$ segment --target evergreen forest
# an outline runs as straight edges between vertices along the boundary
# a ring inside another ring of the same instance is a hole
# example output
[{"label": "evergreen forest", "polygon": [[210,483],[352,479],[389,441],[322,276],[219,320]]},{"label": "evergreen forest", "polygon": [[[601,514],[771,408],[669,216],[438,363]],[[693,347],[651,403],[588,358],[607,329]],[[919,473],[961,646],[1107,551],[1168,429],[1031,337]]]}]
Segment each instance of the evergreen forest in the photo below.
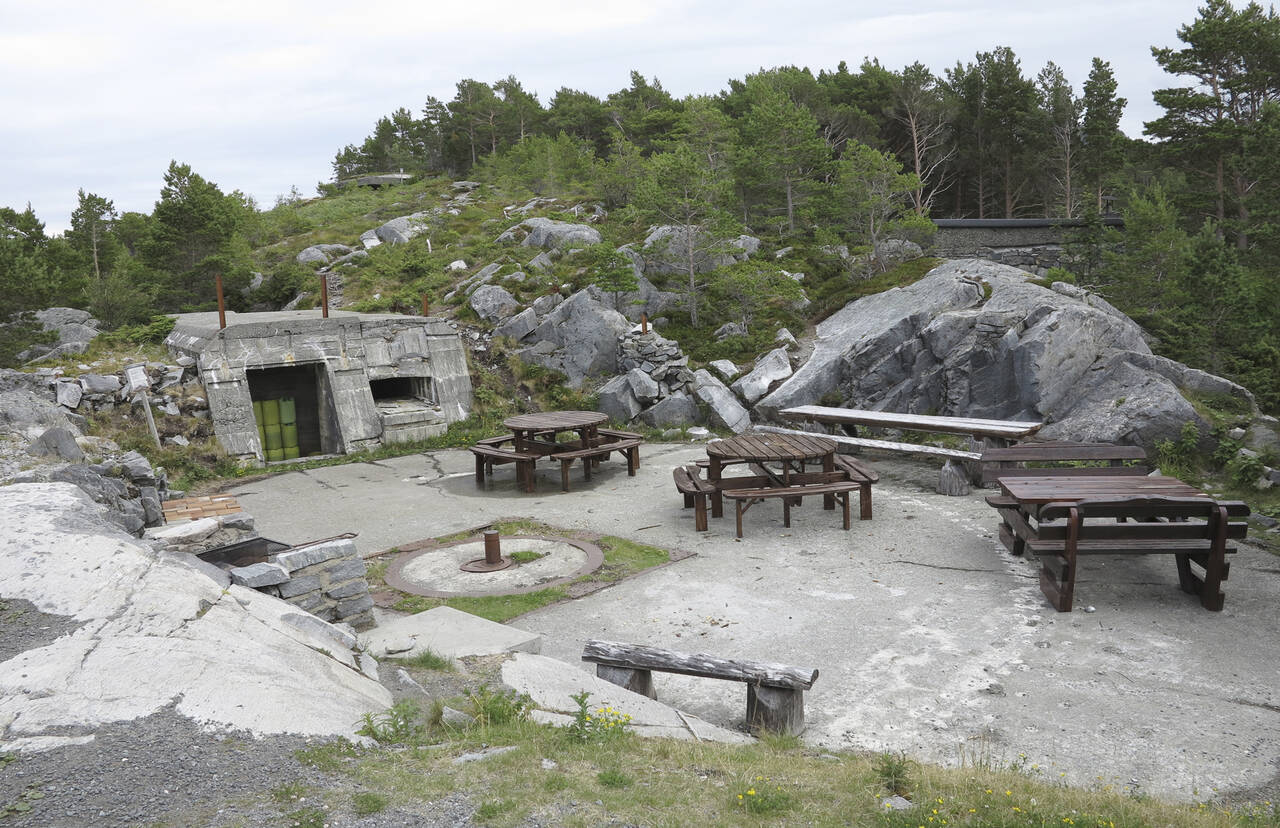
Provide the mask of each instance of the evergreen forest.
[{"label": "evergreen forest", "polygon": [[[117,211],[110,195],[81,191],[67,232],[51,236],[31,208],[0,207],[0,320],[0,364],[7,364],[39,334],[30,312],[59,304],[88,309],[109,328],[134,330],[158,314],[215,308],[214,274],[222,276],[232,309],[278,308],[312,285],[314,274],[294,256],[309,244],[354,241],[378,221],[423,208],[412,204],[464,178],[486,184],[498,200],[439,217],[423,243],[375,248],[354,268],[346,298],[353,309],[414,311],[422,293],[438,308],[454,282],[450,261],[482,262],[506,223],[499,207],[538,197],[556,200],[554,210],[601,204],[606,248],[558,266],[560,280],[626,281],[612,248],[642,239],[651,224],[691,224],[715,241],[748,233],[760,238],[782,268],[808,273],[813,310],[800,320],[769,298],[787,286],[758,261],[663,287],[688,293],[687,316],[673,321],[687,336],[702,337],[726,321],[753,319],[804,326],[877,283],[877,267],[846,268],[828,252],[837,247],[871,251],[888,238],[928,244],[936,218],[1050,218],[1074,219],[1065,267],[1050,275],[1099,293],[1146,328],[1158,353],[1242,383],[1268,413],[1280,412],[1280,19],[1272,7],[1207,0],[1198,15],[1151,49],[1168,82],[1153,94],[1161,114],[1135,139],[1118,129],[1125,108],[1111,64],[1100,55],[1078,88],[1055,63],[1026,67],[1011,48],[996,48],[936,73],[922,63],[892,69],[872,60],[820,69],[782,65],[730,80],[721,91],[676,99],[654,78],[632,71],[629,86],[601,98],[565,85],[543,101],[516,78],[459,80],[451,100],[432,98],[378,118],[367,138],[338,148],[316,199],[294,190],[268,207],[173,160],[151,213]],[[409,173],[415,182],[385,195],[342,184],[367,173]],[[1101,220],[1119,215],[1123,230]]]}]

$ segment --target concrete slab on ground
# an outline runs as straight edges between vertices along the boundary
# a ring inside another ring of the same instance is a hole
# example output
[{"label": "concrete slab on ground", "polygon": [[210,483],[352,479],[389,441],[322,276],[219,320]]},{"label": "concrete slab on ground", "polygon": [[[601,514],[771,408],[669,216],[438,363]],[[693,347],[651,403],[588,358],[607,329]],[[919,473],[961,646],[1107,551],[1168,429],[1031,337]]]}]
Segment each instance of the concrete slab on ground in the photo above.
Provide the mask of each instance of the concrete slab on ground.
[{"label": "concrete slab on ground", "polygon": [[410,658],[429,650],[445,658],[454,659],[472,656],[484,656],[512,652],[539,653],[541,645],[541,635],[491,621],[450,607],[440,606],[412,615],[389,619],[380,618],[377,627],[360,634],[359,639],[366,652],[377,658],[387,657]]},{"label": "concrete slab on ground", "polygon": [[[735,541],[732,511],[699,533],[672,482],[672,469],[706,456],[700,444],[645,444],[635,478],[616,459],[602,463],[590,482],[574,478],[571,493],[560,492],[558,465],[540,465],[534,495],[519,491],[512,466],[501,466],[481,488],[475,484],[473,457],[464,450],[447,450],[370,463],[293,472],[231,489],[265,536],[293,543],[355,530],[364,555],[418,539],[441,536],[505,517],[532,517],[559,527],[611,535],[697,554],[582,598],[525,615],[510,624],[543,637],[543,654],[576,664],[586,639],[597,638],[820,668],[820,678],[806,695],[806,743],[831,749],[904,751],[916,759],[951,765],[974,761],[1035,763],[1047,778],[1191,800],[1218,791],[1280,793],[1280,560],[1248,543],[1232,559],[1224,612],[1211,614],[1178,588],[1174,562],[1162,556],[1091,558],[1082,564],[1073,614],[1056,614],[1039,593],[1037,564],[1008,555],[996,537],[998,522],[981,489],[961,498],[934,494],[938,464],[867,455],[882,477],[874,489],[874,518],[841,531],[839,515],[808,499],[784,529],[779,502],[759,503],[745,515],[745,538]],[[658,697],[715,724],[736,730],[745,714],[740,686],[727,682],[655,673]]]},{"label": "concrete slab on ground", "polygon": [[[714,725],[662,703],[603,680],[575,665],[543,656],[519,653],[501,667],[503,683],[519,692],[527,693],[541,709],[533,713],[536,720],[557,726],[569,725],[578,708],[572,696],[585,691],[589,693],[588,706],[592,712],[601,708],[611,708],[631,717],[629,723],[634,732],[642,736],[743,744],[754,740],[747,734]],[[744,685],[738,685],[744,709],[746,694]]]}]

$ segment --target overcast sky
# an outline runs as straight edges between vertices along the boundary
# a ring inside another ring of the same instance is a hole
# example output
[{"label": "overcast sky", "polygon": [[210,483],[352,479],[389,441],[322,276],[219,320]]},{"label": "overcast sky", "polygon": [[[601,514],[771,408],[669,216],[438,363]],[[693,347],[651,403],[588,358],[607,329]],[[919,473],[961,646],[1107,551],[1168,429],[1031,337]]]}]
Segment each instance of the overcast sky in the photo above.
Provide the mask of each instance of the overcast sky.
[{"label": "overcast sky", "polygon": [[29,201],[51,234],[65,229],[79,187],[114,200],[117,209],[151,212],[170,159],[180,160],[227,192],[240,188],[267,208],[295,185],[306,195],[331,176],[331,160],[343,145],[362,141],[378,118],[403,105],[418,114],[430,94],[448,102],[462,77],[492,82],[512,73],[545,104],[562,85],[602,96],[627,86],[633,68],[678,95],[720,92],[730,79],[780,64],[832,70],[843,59],[854,69],[868,56],[895,70],[919,59],[938,72],[996,46],[1010,46],[1031,78],[1049,59],[1061,65],[1078,92],[1094,55],[1110,61],[1128,105],[1121,127],[1134,137],[1156,113],[1150,91],[1175,84],[1152,60],[1149,47],[1177,45],[1176,30],[1196,18],[1198,0],[932,0],[829,0],[706,0],[543,0],[539,2],[428,0],[336,2],[325,0],[213,0],[202,2],[0,0],[0,205],[22,210]]}]

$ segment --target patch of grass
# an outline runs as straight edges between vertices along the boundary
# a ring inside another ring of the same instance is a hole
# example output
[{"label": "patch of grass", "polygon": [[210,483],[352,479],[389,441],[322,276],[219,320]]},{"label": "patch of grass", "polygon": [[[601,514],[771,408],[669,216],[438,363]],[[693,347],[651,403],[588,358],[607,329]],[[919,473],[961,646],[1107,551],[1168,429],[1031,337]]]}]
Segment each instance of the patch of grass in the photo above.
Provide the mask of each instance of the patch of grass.
[{"label": "patch of grass", "polygon": [[405,700],[397,703],[383,713],[364,713],[361,719],[361,727],[356,731],[361,735],[368,736],[381,745],[405,744],[413,742],[425,732],[425,726],[419,721],[420,710],[414,701]]},{"label": "patch of grass", "polygon": [[520,564],[531,563],[546,556],[547,553],[542,553],[531,550],[521,550],[512,553],[507,556],[513,563]]},{"label": "patch of grass", "polygon": [[398,660],[405,665],[421,669],[451,672],[456,669],[454,663],[448,658],[428,648],[411,657]]},{"label": "patch of grass", "polygon": [[597,780],[601,786],[608,788],[624,788],[634,784],[634,779],[628,775],[616,769],[607,769],[597,773]]},{"label": "patch of grass", "polygon": [[340,738],[330,742],[316,746],[299,750],[294,753],[295,758],[302,764],[330,773],[335,773],[349,765],[362,754],[361,749],[351,742],[345,739]]},{"label": "patch of grass", "polygon": [[509,724],[527,719],[533,707],[532,699],[527,695],[503,689],[493,691],[485,684],[467,694],[467,705],[470,713],[482,727]]},{"label": "patch of grass", "polygon": [[365,816],[380,812],[386,808],[390,800],[385,796],[372,792],[360,792],[354,794],[352,798],[352,805],[354,813],[358,816]]},{"label": "patch of grass", "polygon": [[795,798],[779,784],[775,784],[771,779],[758,774],[754,779],[746,783],[746,789],[737,795],[737,804],[750,814],[765,815],[775,814],[791,809]]},{"label": "patch of grass", "polygon": [[474,817],[482,823],[489,823],[512,811],[515,806],[515,802],[499,799],[484,801],[476,810]]},{"label": "patch of grass", "polygon": [[876,759],[873,768],[880,785],[889,793],[897,796],[909,797],[911,785],[911,771],[916,764],[902,753],[894,753],[884,752]]},{"label": "patch of grass", "polygon": [[294,810],[286,814],[287,824],[292,828],[325,828],[326,822],[324,810],[313,807]]},{"label": "patch of grass", "polygon": [[308,788],[302,783],[297,781],[293,781],[279,785],[272,789],[270,793],[271,799],[275,802],[281,804],[290,804],[305,798],[308,792]]}]

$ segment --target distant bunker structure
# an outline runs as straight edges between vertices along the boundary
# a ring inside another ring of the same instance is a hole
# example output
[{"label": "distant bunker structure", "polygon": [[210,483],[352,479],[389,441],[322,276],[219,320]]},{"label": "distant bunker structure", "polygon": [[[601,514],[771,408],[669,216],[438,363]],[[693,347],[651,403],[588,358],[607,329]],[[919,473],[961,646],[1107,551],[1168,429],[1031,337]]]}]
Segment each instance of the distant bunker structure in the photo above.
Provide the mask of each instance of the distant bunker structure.
[{"label": "distant bunker structure", "polygon": [[[1019,268],[1043,277],[1051,267],[1071,267],[1064,255],[1064,246],[1074,235],[1087,226],[1087,222],[1079,219],[1031,218],[1011,219],[935,219],[936,232],[933,244],[933,254],[948,258],[979,258]],[[1123,219],[1117,216],[1105,216],[1100,220],[1104,227],[1124,229]]]},{"label": "distant bunker structure", "polygon": [[[430,317],[332,311],[326,319],[317,311],[285,311],[261,313],[226,313],[226,328],[220,328],[217,312],[181,314],[165,343],[172,353],[194,357],[218,439],[227,452],[241,461],[258,462],[280,458],[280,450],[264,432],[262,412],[269,401],[287,401],[297,431],[290,431],[293,448],[288,457],[342,454],[386,444],[419,440],[445,432],[448,424],[468,417],[472,403],[472,388],[463,346],[455,329],[448,322]],[[279,402],[270,409],[283,410]]]}]

